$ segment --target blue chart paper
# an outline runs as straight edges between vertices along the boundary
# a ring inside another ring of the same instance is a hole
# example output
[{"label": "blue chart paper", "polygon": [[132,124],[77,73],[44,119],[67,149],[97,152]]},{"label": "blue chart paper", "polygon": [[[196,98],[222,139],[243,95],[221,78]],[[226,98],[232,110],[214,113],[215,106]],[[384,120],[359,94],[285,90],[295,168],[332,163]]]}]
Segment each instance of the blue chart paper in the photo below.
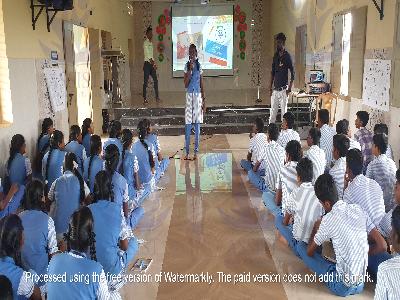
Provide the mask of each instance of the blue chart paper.
[{"label": "blue chart paper", "polygon": [[205,51],[206,52],[219,58],[227,60],[228,51],[228,47],[224,45],[208,40],[206,44]]}]

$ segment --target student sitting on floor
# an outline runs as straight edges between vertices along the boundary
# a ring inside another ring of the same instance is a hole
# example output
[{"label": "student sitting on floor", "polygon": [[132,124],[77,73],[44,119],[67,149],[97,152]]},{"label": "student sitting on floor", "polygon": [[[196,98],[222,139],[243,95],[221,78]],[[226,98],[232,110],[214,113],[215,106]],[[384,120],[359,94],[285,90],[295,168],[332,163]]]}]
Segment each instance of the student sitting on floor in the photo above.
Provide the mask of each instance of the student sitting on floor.
[{"label": "student sitting on floor", "polygon": [[301,142],[300,141],[300,137],[298,133],[298,132],[293,129],[295,121],[295,117],[292,112],[287,112],[283,115],[281,127],[282,129],[281,131],[277,142],[284,148],[286,148],[286,146],[289,142],[293,140]]},{"label": "student sitting on floor", "polygon": [[61,242],[68,229],[69,220],[74,211],[76,211],[80,206],[85,204],[86,198],[89,196],[90,192],[79,171],[76,156],[72,153],[67,153],[65,157],[64,166],[64,174],[55,180],[52,185],[48,194],[49,205],[51,205],[50,214],[54,221],[58,241]]},{"label": "student sitting on floor", "polygon": [[49,149],[50,147],[50,137],[54,131],[54,126],[53,122],[51,118],[45,118],[42,123],[42,130],[37,142],[37,151],[34,162],[34,177],[41,179],[42,179],[42,161],[44,156]]},{"label": "student sitting on floor", "polygon": [[[312,182],[313,178],[313,162],[307,157],[300,159],[296,167],[298,187],[294,189],[288,198],[285,209],[282,213],[277,215],[275,219],[275,226],[286,240],[293,251],[298,256],[296,246],[299,241],[302,241],[308,244],[314,224],[323,215],[324,211],[315,194]],[[293,218],[293,224],[290,223]]]},{"label": "student sitting on floor", "polygon": [[[52,277],[61,278],[61,280],[47,282],[47,299],[76,299],[96,299],[103,300],[110,299],[110,295],[106,276],[102,266],[97,260],[96,255],[96,237],[94,233],[94,220],[90,208],[83,207],[79,210],[75,211],[71,217],[68,231],[65,237],[66,238],[68,251],[54,256],[51,260],[48,267],[48,275]],[[82,280],[71,281],[70,278],[79,275]],[[106,224],[111,220],[102,220],[101,224]],[[62,276],[66,276],[66,280],[62,280]],[[90,259],[86,256],[90,252]]]},{"label": "student sitting on floor", "polygon": [[135,207],[140,206],[145,197],[149,196],[149,190],[144,190],[140,182],[138,171],[139,171],[139,164],[136,156],[130,152],[133,142],[133,135],[130,129],[124,129],[122,132],[122,141],[123,145],[122,162],[119,172],[127,181],[128,185],[128,193],[131,204]]},{"label": "student sitting on floor", "polygon": [[[27,185],[24,202],[24,211],[19,214],[24,230],[24,243],[21,252],[21,259],[25,268],[34,270],[38,275],[42,276],[47,273],[47,269],[50,258],[58,252],[56,233],[53,219],[44,212],[45,208],[44,186],[42,182],[35,179]],[[38,282],[38,286],[43,286],[46,282],[42,280]]]},{"label": "student sitting on floor", "polygon": [[[368,254],[373,255],[385,251],[386,244],[385,242],[368,217],[359,205],[355,204],[350,204],[338,199],[335,184],[332,177],[328,174],[323,174],[317,180],[315,184],[315,193],[327,214],[316,222],[312,231],[309,244],[303,242],[297,243],[297,249],[298,253],[306,265],[320,277],[329,274],[332,279],[324,282],[331,292],[342,297],[361,293],[364,287],[364,283],[366,279],[366,271],[368,260]],[[336,259],[336,263],[327,260],[317,251],[323,243],[331,239]],[[375,247],[369,248],[368,239],[375,241]]]},{"label": "student sitting on floor", "polygon": [[343,120],[338,121],[336,125],[336,133],[346,135],[350,142],[350,148],[348,149],[357,149],[361,151],[361,147],[360,143],[355,140],[351,138],[351,133],[349,125],[349,121],[347,119],[343,119]]},{"label": "student sitting on floor", "polygon": [[90,139],[90,150],[89,157],[86,158],[84,162],[84,177],[85,181],[88,185],[91,192],[93,193],[94,187],[94,180],[97,173],[104,169],[104,161],[101,157],[102,149],[102,144],[100,136],[96,135],[92,135]]},{"label": "student sitting on floor", "polygon": [[395,207],[392,209],[387,213],[385,215],[382,219],[378,228],[381,233],[386,239],[390,239],[391,235],[392,227],[391,225],[392,221],[392,214],[395,208],[400,205],[400,169],[396,171],[396,178],[395,191],[394,193],[395,197],[394,197],[396,204],[395,202]]},{"label": "student sitting on floor", "polygon": [[103,144],[103,155],[104,155],[106,147],[111,144],[117,145],[119,152],[121,158],[122,156],[123,147],[120,138],[122,131],[122,126],[120,122],[116,120],[114,120],[110,122],[108,130],[109,136],[109,137]]},{"label": "student sitting on floor", "polygon": [[[270,123],[267,129],[268,137],[268,141],[261,156],[259,161],[257,161],[252,170],[248,172],[249,181],[261,191],[267,193],[271,194],[271,196],[275,196],[275,189],[277,177],[281,168],[283,167],[285,159],[286,154],[284,148],[277,143],[277,141],[279,134],[279,127],[274,123]],[[263,177],[259,173],[259,168],[265,174]]]},{"label": "student sitting on floor", "polygon": [[117,146],[111,143],[105,150],[105,169],[107,172],[109,177],[112,178],[113,196],[113,201],[119,205],[123,211],[125,218],[127,219],[127,223],[131,228],[135,228],[144,215],[144,211],[142,207],[135,207],[129,198],[129,191],[128,184],[126,180],[121,174],[117,172],[118,164],[120,160],[119,156],[119,152]]},{"label": "student sitting on floor", "polygon": [[82,142],[82,135],[80,127],[76,125],[72,125],[70,129],[70,133],[69,140],[65,147],[65,151],[69,152],[74,153],[77,159],[80,173],[83,174],[83,162],[86,158],[86,152],[85,147],[81,144]]},{"label": "student sitting on floor", "polygon": [[287,144],[285,149],[286,153],[286,157],[284,166],[281,169],[279,174],[277,178],[276,189],[276,193],[275,197],[267,193],[263,193],[263,201],[268,210],[275,216],[281,212],[281,205],[283,210],[285,210],[285,204],[292,191],[297,187],[297,174],[296,167],[298,162],[302,157],[302,151],[300,143],[296,140],[292,140]]},{"label": "student sitting on floor", "polygon": [[143,184],[144,188],[152,192],[155,188],[155,164],[153,152],[153,145],[146,143],[147,129],[142,119],[138,124],[137,131],[138,129],[138,140],[133,144],[132,149],[132,154],[137,157],[139,165],[138,172],[140,183]]},{"label": "student sitting on floor", "polygon": [[393,208],[393,196],[394,188],[396,181],[396,163],[385,154],[387,150],[388,144],[388,138],[386,134],[376,134],[373,138],[373,143],[372,152],[375,158],[370,163],[367,168],[366,177],[375,180],[380,186],[383,192],[383,196],[385,205],[385,211],[387,212]]},{"label": "student sitting on floor", "polygon": [[[106,171],[102,171],[96,174],[94,196],[94,203],[88,206],[92,213],[94,221],[94,231],[96,238],[96,252],[98,261],[103,267],[105,272],[116,276],[123,275],[125,270],[136,254],[138,250],[138,244],[137,239],[133,236],[131,228],[126,224],[125,219],[121,212],[121,207],[113,199],[113,191],[111,178]],[[109,283],[114,290],[118,290],[125,282],[118,280]]]},{"label": "student sitting on floor", "polygon": [[264,149],[268,142],[267,140],[267,136],[263,133],[264,129],[264,121],[260,118],[256,118],[255,122],[253,126],[252,131],[254,134],[252,138],[250,139],[249,148],[246,160],[241,160],[241,167],[246,171],[251,171],[257,162],[257,161],[261,161],[261,156],[264,151]]},{"label": "student sitting on floor", "polygon": [[318,111],[318,127],[320,128],[321,134],[320,148],[324,150],[325,152],[327,164],[327,168],[330,168],[333,160],[333,137],[336,133],[335,129],[333,127],[329,126],[330,118],[329,111],[326,109],[322,109]]},{"label": "student sitting on floor", "polygon": [[25,190],[25,186],[18,186],[18,184],[13,184],[9,190],[7,194],[5,194],[3,188],[1,178],[0,181],[0,219],[11,214],[12,214],[16,213],[19,207],[24,196]]},{"label": "student sitting on floor", "polygon": [[[374,126],[374,135],[379,134],[385,134],[388,136],[389,136],[388,127],[387,125],[383,123],[379,123]],[[391,146],[389,143],[388,146],[387,150],[385,154],[391,159],[394,160],[392,147]]]},{"label": "student sitting on floor", "polygon": [[349,138],[342,134],[336,134],[333,139],[333,159],[335,160],[335,164],[333,166],[329,171],[329,173],[332,177],[335,183],[338,194],[338,198],[341,200],[343,199],[344,187],[345,178],[346,170],[346,157],[349,150],[350,144]]},{"label": "student sitting on floor", "polygon": [[46,186],[47,193],[53,183],[56,179],[62,176],[62,167],[64,162],[64,158],[67,152],[64,151],[65,144],[64,141],[64,136],[61,131],[55,130],[51,136],[50,141],[50,149],[43,158],[42,167],[42,173]]},{"label": "student sitting on floor", "polygon": [[310,148],[306,153],[305,156],[309,158],[312,162],[313,168],[313,178],[312,182],[315,183],[316,179],[322,174],[323,174],[326,168],[326,156],[324,151],[318,146],[320,145],[321,133],[318,128],[312,128],[309,130],[309,134],[307,138],[307,143]]},{"label": "student sitting on floor", "polygon": [[22,299],[26,298],[42,300],[40,289],[36,286],[31,275],[23,269],[21,259],[21,249],[23,246],[24,241],[23,234],[24,229],[20,217],[17,215],[12,214],[0,220],[0,275],[6,276],[10,281],[12,285],[13,295],[13,299]]},{"label": "student sitting on floor", "polygon": [[161,148],[159,139],[157,135],[153,132],[153,127],[152,129],[151,122],[147,119],[143,120],[147,129],[147,135],[146,139],[147,143],[153,145],[155,153],[156,175],[156,180],[158,180],[163,176],[169,165],[170,161],[168,158],[163,158],[163,156],[161,152]]},{"label": "student sitting on floor", "polygon": [[4,275],[0,275],[0,299],[5,300],[13,300],[13,293],[11,281],[5,276]]},{"label": "student sitting on floor", "polygon": [[[400,255],[398,255],[382,263],[378,268],[377,278],[377,282],[375,290],[375,300],[396,300],[400,299],[400,290],[399,286],[400,280]],[[395,253],[400,253],[400,206],[398,206],[393,212],[391,221],[392,227],[392,248]]]},{"label": "student sitting on floor", "polygon": [[90,118],[86,118],[83,122],[81,129],[82,129],[82,145],[84,146],[86,154],[86,157],[90,156],[90,144],[91,136],[92,136],[94,132],[93,123],[91,119]]},{"label": "student sitting on floor", "polygon": [[25,139],[22,135],[18,134],[12,137],[10,148],[10,155],[6,167],[6,176],[8,176],[9,182],[10,185],[15,184],[22,185],[26,185],[32,178],[32,171],[30,159],[25,156],[26,150],[26,146]]},{"label": "student sitting on floor", "polygon": [[369,116],[368,112],[364,111],[358,111],[356,115],[357,117],[355,121],[355,125],[358,130],[354,135],[355,140],[361,144],[361,150],[363,158],[363,173],[365,173],[368,165],[373,158],[372,150],[373,140],[373,134],[369,130],[365,128],[369,120]]}]

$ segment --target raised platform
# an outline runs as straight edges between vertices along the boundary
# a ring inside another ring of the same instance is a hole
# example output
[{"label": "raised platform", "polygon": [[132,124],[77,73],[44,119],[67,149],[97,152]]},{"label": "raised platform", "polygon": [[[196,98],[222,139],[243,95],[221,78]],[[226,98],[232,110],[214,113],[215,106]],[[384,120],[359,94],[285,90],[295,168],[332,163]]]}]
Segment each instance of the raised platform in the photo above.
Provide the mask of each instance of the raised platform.
[{"label": "raised platform", "polygon": [[[247,133],[251,131],[252,124],[257,117],[261,117],[267,124],[269,119],[270,111],[270,107],[265,105],[259,105],[255,106],[215,106],[207,108],[204,118],[204,123],[201,128],[202,134],[232,134]],[[136,129],[138,122],[144,118],[150,119],[153,125],[154,130],[160,135],[167,135],[172,136],[184,134],[185,114],[185,107],[172,107],[170,108],[114,108],[110,113],[116,119],[121,121],[123,128]],[[297,127],[307,127],[311,126],[310,119],[313,120],[315,115],[314,112],[310,112],[310,106],[307,104],[291,104],[287,109],[295,114]],[[280,120],[280,112],[277,119]]]}]

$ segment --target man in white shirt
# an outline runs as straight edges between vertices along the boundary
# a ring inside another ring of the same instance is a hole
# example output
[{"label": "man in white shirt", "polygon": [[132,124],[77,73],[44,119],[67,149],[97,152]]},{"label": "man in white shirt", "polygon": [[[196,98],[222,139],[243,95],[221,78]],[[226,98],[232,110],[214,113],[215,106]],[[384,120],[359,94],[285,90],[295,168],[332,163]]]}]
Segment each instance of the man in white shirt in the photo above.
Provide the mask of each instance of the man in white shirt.
[{"label": "man in white shirt", "polygon": [[313,166],[313,178],[312,183],[314,184],[316,180],[320,175],[324,173],[326,166],[326,156],[324,151],[319,147],[321,136],[321,131],[317,128],[311,128],[307,139],[307,143],[310,148],[306,153],[305,156],[309,158],[312,162]]},{"label": "man in white shirt", "polygon": [[357,149],[361,151],[361,147],[360,143],[355,140],[351,138],[351,132],[349,126],[349,122],[347,119],[343,119],[343,120],[338,121],[336,125],[336,133],[346,135],[350,142],[350,148],[348,149]]},{"label": "man in white shirt", "polygon": [[344,185],[346,170],[346,156],[349,150],[350,145],[349,138],[342,134],[336,134],[333,139],[333,156],[335,163],[333,167],[329,171],[329,173],[332,177],[335,183],[338,193],[338,197],[341,201],[343,199]]},{"label": "man in white shirt", "polygon": [[284,148],[286,148],[287,143],[292,140],[295,140],[300,142],[300,137],[298,133],[294,130],[293,129],[295,120],[295,116],[290,112],[288,112],[283,115],[282,128],[282,130],[280,134],[277,142]]},{"label": "man in white shirt", "polygon": [[261,161],[261,159],[264,149],[268,142],[267,136],[263,133],[264,129],[264,121],[260,118],[256,118],[255,122],[252,129],[253,136],[250,140],[248,152],[247,159],[243,159],[241,162],[241,167],[247,172],[253,169],[257,161]]},{"label": "man in white shirt", "polygon": [[[296,166],[298,187],[294,189],[288,199],[286,207],[282,214],[278,214],[275,219],[275,226],[286,240],[288,244],[297,256],[298,256],[296,247],[298,242],[302,241],[308,244],[311,233],[315,222],[323,215],[324,211],[315,194],[313,185],[312,184],[313,174],[312,163],[310,159],[305,157],[301,159]],[[290,223],[293,218],[293,224]]]},{"label": "man in white shirt", "polygon": [[[326,285],[334,294],[344,297],[350,295],[358,294],[362,292],[366,278],[366,271],[368,263],[369,255],[378,255],[386,251],[386,242],[378,232],[369,218],[358,204],[350,204],[338,199],[335,185],[332,177],[328,174],[323,174],[317,180],[315,184],[315,193],[327,214],[316,222],[312,231],[309,244],[302,242],[298,243],[297,248],[298,253],[306,265],[317,274],[318,278],[322,276],[329,276],[330,280],[324,281]],[[321,247],[323,243],[330,240],[332,241],[336,259],[336,264],[325,259],[317,250]],[[368,240],[374,241],[371,247],[368,244]]]},{"label": "man in white shirt", "polygon": [[320,148],[324,150],[325,152],[327,164],[327,168],[330,168],[333,158],[333,137],[336,133],[335,129],[328,125],[330,120],[329,111],[326,109],[322,109],[318,111],[318,126],[320,129],[321,133],[321,137]]},{"label": "man in white shirt", "polygon": [[[274,123],[270,123],[267,129],[268,137],[268,142],[265,146],[262,154],[254,166],[253,169],[248,172],[249,181],[262,192],[266,192],[268,191],[275,194],[275,190],[276,180],[280,170],[282,166],[283,167],[286,155],[285,150],[276,142],[278,138],[279,134],[279,130],[278,126]],[[259,169],[260,171],[266,175],[262,176],[261,177]]]},{"label": "man in white shirt", "polygon": [[146,31],[146,38],[143,45],[144,53],[144,68],[143,66],[144,75],[143,92],[144,104],[148,104],[147,95],[147,89],[149,76],[151,76],[153,80],[155,92],[156,100],[159,101],[161,100],[159,98],[157,72],[156,74],[157,67],[154,60],[152,39],[153,37],[152,28],[148,27]]}]

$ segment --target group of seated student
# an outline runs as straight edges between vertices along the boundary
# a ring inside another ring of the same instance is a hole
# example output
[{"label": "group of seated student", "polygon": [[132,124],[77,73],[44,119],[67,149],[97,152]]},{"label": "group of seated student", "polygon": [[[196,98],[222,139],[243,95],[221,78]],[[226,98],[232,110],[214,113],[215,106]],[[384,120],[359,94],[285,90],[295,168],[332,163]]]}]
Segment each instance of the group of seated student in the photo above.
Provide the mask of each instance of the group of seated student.
[{"label": "group of seated student", "polygon": [[[393,153],[389,149],[387,125],[383,124],[376,125],[374,134],[365,128],[369,120],[368,112],[358,111],[355,123],[357,130],[352,140],[348,120],[340,120],[336,125],[336,130],[329,125],[329,111],[324,109],[318,112],[318,127],[310,129],[307,139],[308,151],[303,151],[297,134],[288,133],[289,129],[293,131],[293,115],[289,112],[284,115],[281,134],[278,130],[278,126],[272,123],[267,126],[267,137],[263,133],[264,124],[261,118],[256,119],[247,159],[241,162],[242,167],[248,172],[249,181],[262,192],[262,199],[267,209],[275,218],[275,227],[285,239],[295,255],[302,259],[306,265],[320,276],[328,273],[336,279],[325,282],[327,286],[335,295],[344,296],[361,293],[368,277],[376,282],[376,299],[400,299],[400,258],[393,255],[399,251],[400,242],[400,173],[391,157]],[[326,259],[322,254],[322,244],[332,241],[335,258]]]},{"label": "group of seated student", "polygon": [[[22,298],[40,299],[47,295],[47,299],[60,299],[66,296],[72,299],[120,299],[119,290],[126,282],[123,275],[138,250],[138,241],[131,231],[138,225],[144,214],[142,203],[155,189],[158,182],[168,167],[170,160],[163,158],[158,137],[152,130],[150,120],[144,119],[138,123],[136,142],[133,132],[128,129],[122,130],[120,121],[112,121],[109,127],[109,137],[103,145],[100,136],[93,134],[93,124],[91,119],[85,119],[81,128],[74,124],[70,129],[69,142],[65,145],[64,134],[54,128],[52,119],[46,118],[42,124],[42,130],[37,143],[37,155],[33,171],[27,154],[24,136],[17,134],[11,138],[9,158],[6,163],[6,176],[0,183],[0,286],[1,294],[15,299]],[[81,274],[85,280],[77,282],[44,280],[44,276],[55,276],[66,274],[67,278]]]}]

